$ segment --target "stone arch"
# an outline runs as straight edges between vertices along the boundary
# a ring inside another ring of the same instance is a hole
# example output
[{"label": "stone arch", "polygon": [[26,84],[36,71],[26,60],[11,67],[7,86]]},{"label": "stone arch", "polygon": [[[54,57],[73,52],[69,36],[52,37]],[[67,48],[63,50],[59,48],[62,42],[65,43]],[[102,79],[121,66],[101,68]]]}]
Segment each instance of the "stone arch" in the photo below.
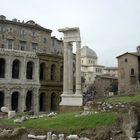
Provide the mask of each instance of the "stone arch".
[{"label": "stone arch", "polygon": [[13,61],[12,66],[12,78],[17,79],[19,79],[20,67],[20,61],[16,59],[16,60]]},{"label": "stone arch", "polygon": [[53,64],[51,66],[51,80],[54,81],[56,80],[56,66],[57,65]]},{"label": "stone arch", "polygon": [[0,78],[5,78],[5,66],[6,68],[5,62],[6,64],[5,59],[1,58],[0,58]]},{"label": "stone arch", "polygon": [[17,113],[18,110],[19,102],[19,92],[16,91],[12,93],[11,102],[11,107],[13,111],[14,109]]},{"label": "stone arch", "polygon": [[33,99],[33,95],[32,91],[29,90],[26,95],[26,111],[31,111],[32,109]]},{"label": "stone arch", "polygon": [[[3,106],[4,106],[4,92],[2,91],[0,91],[0,108]],[[1,111],[2,110],[0,110],[0,111]]]},{"label": "stone arch", "polygon": [[51,109],[50,107],[51,111],[56,111],[57,109],[57,103],[58,99],[57,98],[57,94],[53,92],[51,95]]},{"label": "stone arch", "polygon": [[63,79],[63,66],[61,66],[60,69],[60,80],[62,83]]},{"label": "stone arch", "polygon": [[40,66],[40,76],[39,74],[40,80],[45,80],[46,79],[45,75],[46,67],[45,63],[41,63]]},{"label": "stone arch", "polygon": [[27,79],[33,79],[34,67],[34,62],[30,61],[28,62],[27,63],[26,76]]},{"label": "stone arch", "polygon": [[46,95],[43,91],[41,94],[40,92],[39,99],[39,111],[46,111]]}]

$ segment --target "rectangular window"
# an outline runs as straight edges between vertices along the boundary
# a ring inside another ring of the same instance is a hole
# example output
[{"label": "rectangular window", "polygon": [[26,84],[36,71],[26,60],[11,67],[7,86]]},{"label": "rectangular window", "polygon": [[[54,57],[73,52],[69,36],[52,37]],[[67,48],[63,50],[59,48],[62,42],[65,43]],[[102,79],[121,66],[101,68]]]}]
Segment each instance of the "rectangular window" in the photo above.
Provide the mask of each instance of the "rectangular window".
[{"label": "rectangular window", "polygon": [[13,40],[11,39],[7,39],[7,47],[8,49],[12,49],[13,47]]},{"label": "rectangular window", "polygon": [[20,41],[20,49],[22,50],[26,50],[26,41]]},{"label": "rectangular window", "polygon": [[32,43],[32,50],[37,50],[38,44],[36,43]]}]

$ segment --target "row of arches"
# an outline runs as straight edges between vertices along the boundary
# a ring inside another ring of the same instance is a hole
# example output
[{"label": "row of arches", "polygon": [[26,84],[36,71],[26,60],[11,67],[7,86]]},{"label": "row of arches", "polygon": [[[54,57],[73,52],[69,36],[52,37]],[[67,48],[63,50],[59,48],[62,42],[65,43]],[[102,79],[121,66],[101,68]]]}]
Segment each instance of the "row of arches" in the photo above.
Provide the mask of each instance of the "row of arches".
[{"label": "row of arches", "polygon": [[[19,79],[20,77],[21,66],[21,62],[17,59],[15,59],[12,64],[12,78],[15,79]],[[34,66],[34,62],[30,61],[28,62],[27,63],[26,74],[26,78],[29,79],[33,79]],[[5,78],[6,68],[6,62],[4,58],[0,58],[0,78]]]},{"label": "row of arches", "polygon": [[[50,80],[52,81],[56,81],[57,79],[57,72],[58,74],[57,68],[55,64],[52,64],[50,68]],[[45,81],[46,79],[46,74],[47,70],[46,65],[45,63],[41,63],[40,66],[40,75],[39,73],[40,77],[39,77],[41,81]],[[63,81],[63,66],[61,66],[60,69],[60,81]]]},{"label": "row of arches", "polygon": [[[12,93],[11,98],[11,110],[14,110],[18,112],[19,111],[19,107],[20,101],[19,99],[20,93],[16,91]],[[33,97],[33,93],[32,91],[28,91],[26,95],[25,104],[25,111],[33,111],[33,101],[34,101]],[[43,91],[41,94],[40,92],[39,99],[39,111],[41,112],[46,111],[46,101],[47,103],[46,99],[47,101],[46,95]],[[50,102],[50,110],[52,111],[56,111],[57,109],[57,105],[56,103],[57,97],[56,93],[52,93],[51,95]],[[3,105],[4,107],[4,101],[5,95],[3,91],[0,91],[0,109]]]},{"label": "row of arches", "polygon": [[[15,59],[12,64],[12,78],[15,79],[19,79],[20,77],[21,66],[21,62],[17,59]],[[34,71],[34,62],[30,61],[28,63],[27,61],[26,72],[26,78],[29,79],[33,79]],[[39,69],[39,76],[40,80],[44,81],[45,79],[46,81],[46,75],[47,69],[45,63],[41,63]],[[50,80],[52,81],[56,81],[57,79],[57,72],[58,74],[57,68],[55,64],[52,64],[50,68]],[[6,64],[6,62],[4,58],[0,58],[0,78],[5,78]],[[60,81],[63,81],[63,66],[61,66],[60,69]]]}]

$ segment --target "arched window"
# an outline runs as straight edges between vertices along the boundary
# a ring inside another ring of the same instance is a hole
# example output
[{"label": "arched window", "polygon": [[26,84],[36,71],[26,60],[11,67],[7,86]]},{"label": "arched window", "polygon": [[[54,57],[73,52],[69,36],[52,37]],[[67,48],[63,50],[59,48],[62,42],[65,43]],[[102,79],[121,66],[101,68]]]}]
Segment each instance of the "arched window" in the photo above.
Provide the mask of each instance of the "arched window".
[{"label": "arched window", "polygon": [[[3,106],[4,106],[4,92],[2,91],[0,91],[0,108]],[[0,111],[1,111],[2,110],[0,110]]]},{"label": "arched window", "polygon": [[33,75],[34,65],[34,63],[30,61],[27,63],[26,76],[26,78],[29,79],[33,79]]},{"label": "arched window", "polygon": [[4,78],[5,76],[5,60],[2,58],[0,58],[0,78]]},{"label": "arched window", "polygon": [[39,97],[39,110],[42,111],[46,111],[46,98],[45,93],[41,93]]},{"label": "arched window", "polygon": [[19,101],[18,102],[19,97],[19,93],[17,92],[13,92],[12,95],[11,102],[12,110],[15,110],[17,112],[18,111],[18,107]]},{"label": "arched window", "polygon": [[12,78],[17,79],[19,78],[20,66],[20,61],[18,60],[14,60],[12,66]]},{"label": "arched window", "polygon": [[51,111],[56,111],[57,110],[57,106],[58,100],[56,93],[52,93],[51,98]]},{"label": "arched window", "polygon": [[56,66],[57,65],[53,64],[51,66],[51,80],[54,81],[56,80]]},{"label": "arched window", "polygon": [[132,67],[131,71],[131,75],[134,75],[134,69]]},{"label": "arched window", "polygon": [[40,66],[40,80],[45,80],[45,67],[46,69],[45,63],[41,63]]},{"label": "arched window", "polygon": [[26,95],[26,111],[30,111],[32,108],[32,91],[28,91]]},{"label": "arched window", "polygon": [[63,66],[61,66],[60,69],[60,80],[62,83],[63,79]]}]

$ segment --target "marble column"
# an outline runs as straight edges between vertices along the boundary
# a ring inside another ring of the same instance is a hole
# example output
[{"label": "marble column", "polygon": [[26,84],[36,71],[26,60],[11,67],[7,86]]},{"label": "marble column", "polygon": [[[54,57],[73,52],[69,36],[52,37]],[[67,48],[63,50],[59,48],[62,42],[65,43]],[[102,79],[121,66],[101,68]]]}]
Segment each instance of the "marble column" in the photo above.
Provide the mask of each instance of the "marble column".
[{"label": "marble column", "polygon": [[64,67],[63,76],[64,74],[63,79],[63,94],[68,94],[68,43],[66,42],[64,42]]},{"label": "marble column", "polygon": [[76,94],[81,94],[81,42],[79,41],[77,42],[76,43]]},{"label": "marble column", "polygon": [[73,58],[72,47],[72,43],[68,43],[68,49],[67,47],[68,51],[68,63],[67,61],[68,65],[68,86],[69,94],[73,94]]},{"label": "marble column", "polygon": [[4,100],[4,106],[8,107],[9,110],[11,110],[11,98],[10,89],[5,91]]}]

